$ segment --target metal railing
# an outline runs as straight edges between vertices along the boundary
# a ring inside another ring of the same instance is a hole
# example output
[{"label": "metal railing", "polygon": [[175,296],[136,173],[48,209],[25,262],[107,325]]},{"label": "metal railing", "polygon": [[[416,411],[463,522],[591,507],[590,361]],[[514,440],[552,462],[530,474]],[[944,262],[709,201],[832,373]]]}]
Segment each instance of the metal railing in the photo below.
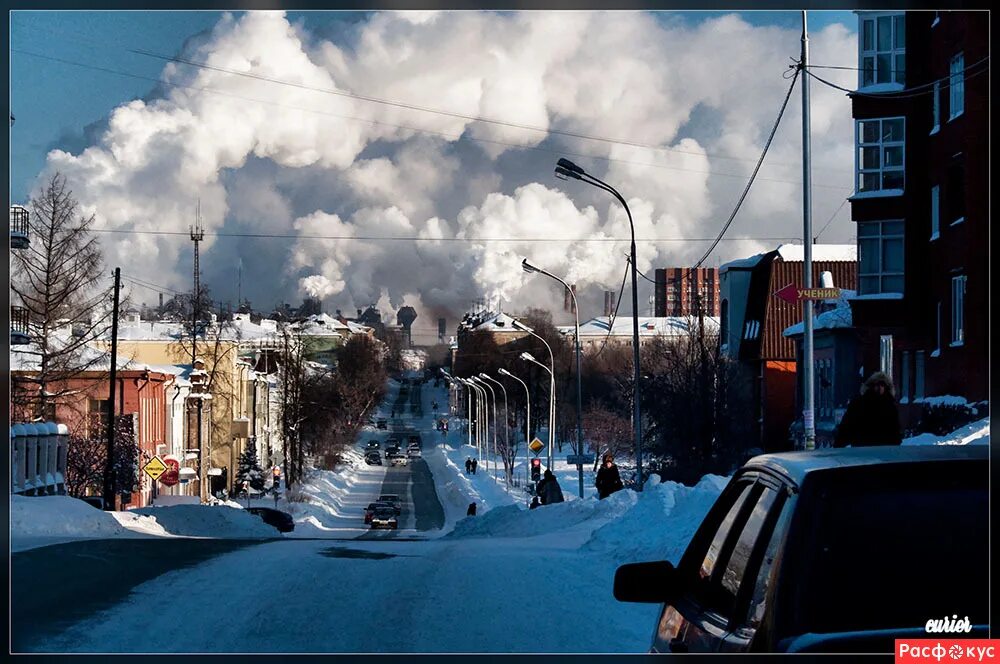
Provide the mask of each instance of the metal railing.
[{"label": "metal railing", "polygon": [[10,342],[12,346],[17,345],[25,345],[31,342],[29,327],[29,313],[26,308],[12,305],[10,309],[11,313],[10,328]]},{"label": "metal railing", "polygon": [[17,423],[10,427],[11,481],[11,493],[26,495],[49,495],[66,493],[65,480],[69,431],[66,425],[52,422]]},{"label": "metal railing", "polygon": [[30,245],[29,230],[29,211],[21,205],[12,205],[10,208],[10,246],[14,249],[22,249],[26,248]]}]

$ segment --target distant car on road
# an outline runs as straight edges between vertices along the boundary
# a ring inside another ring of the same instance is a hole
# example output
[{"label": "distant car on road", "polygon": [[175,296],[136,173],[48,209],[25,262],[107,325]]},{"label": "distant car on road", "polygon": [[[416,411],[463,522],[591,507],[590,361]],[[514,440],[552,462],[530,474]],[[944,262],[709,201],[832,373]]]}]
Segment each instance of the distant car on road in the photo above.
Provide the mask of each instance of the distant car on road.
[{"label": "distant car on road", "polygon": [[373,451],[365,454],[365,461],[367,465],[383,465],[381,457],[378,451]]},{"label": "distant car on road", "polygon": [[383,494],[378,497],[376,502],[385,503],[392,506],[398,515],[401,513],[401,499],[399,495],[395,494]]},{"label": "distant car on road", "polygon": [[396,466],[400,465],[405,466],[408,464],[408,457],[398,452],[394,452],[391,456],[387,455],[390,465]]},{"label": "distant car on road", "polygon": [[390,508],[380,508],[375,511],[373,516],[370,521],[370,525],[371,529],[378,529],[382,528],[391,529],[397,529],[398,525],[397,514]]},{"label": "distant car on road", "polygon": [[376,501],[371,503],[365,508],[364,515],[365,519],[364,520],[365,524],[370,524],[373,516],[378,509],[389,509],[396,511],[391,503],[383,501]]},{"label": "distant car on road", "polygon": [[380,443],[376,440],[369,440],[366,445],[366,450],[380,450]]},{"label": "distant car on road", "polygon": [[412,434],[408,436],[408,446],[415,446],[419,448],[422,446],[422,440],[420,434]]},{"label": "distant car on road", "polygon": [[384,430],[388,428],[388,422],[386,418],[378,418],[376,425],[378,429]]},{"label": "distant car on road", "polygon": [[250,507],[245,510],[260,517],[264,522],[274,527],[280,532],[292,532],[294,529],[294,522],[292,517],[289,513],[274,509],[265,507]]},{"label": "distant car on road", "polygon": [[927,621],[947,611],[971,622],[968,638],[986,637],[989,630],[989,592],[984,580],[989,571],[989,450],[987,446],[893,446],[822,450],[764,455],[750,459],[732,478],[692,538],[677,567],[666,561],[622,565],[616,572],[613,595],[620,601],[663,604],[650,647],[652,652],[891,652],[896,639],[925,638]]},{"label": "distant car on road", "polygon": [[421,451],[418,447],[412,446],[407,450],[407,456],[410,458],[421,458]]}]

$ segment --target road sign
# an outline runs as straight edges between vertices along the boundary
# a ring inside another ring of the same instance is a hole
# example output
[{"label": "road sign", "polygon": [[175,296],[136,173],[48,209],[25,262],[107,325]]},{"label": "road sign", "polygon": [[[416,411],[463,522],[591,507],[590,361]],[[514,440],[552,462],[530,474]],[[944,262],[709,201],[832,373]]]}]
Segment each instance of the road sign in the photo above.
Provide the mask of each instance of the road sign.
[{"label": "road sign", "polygon": [[790,284],[775,292],[774,295],[791,304],[796,304],[805,300],[821,300],[838,299],[841,295],[841,289],[837,288],[811,288],[809,289],[799,288],[793,284]]},{"label": "road sign", "polygon": [[167,469],[159,476],[159,481],[166,486],[175,486],[179,481],[180,461],[175,455],[165,455],[162,460]]},{"label": "road sign", "polygon": [[143,471],[154,481],[158,479],[167,469],[167,467],[159,456],[155,456],[143,467]]},{"label": "road sign", "polygon": [[545,447],[545,443],[543,443],[540,439],[536,437],[528,444],[528,448],[537,455]]},{"label": "road sign", "polygon": [[588,465],[594,463],[594,455],[590,454],[585,454],[581,455],[567,455],[567,463],[570,465]]}]

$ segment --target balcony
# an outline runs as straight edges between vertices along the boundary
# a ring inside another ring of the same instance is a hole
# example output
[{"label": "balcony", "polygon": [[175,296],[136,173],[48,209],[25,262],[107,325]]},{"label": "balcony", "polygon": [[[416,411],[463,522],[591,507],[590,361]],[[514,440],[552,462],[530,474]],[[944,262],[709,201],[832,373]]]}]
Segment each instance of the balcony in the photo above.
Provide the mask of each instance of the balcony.
[{"label": "balcony", "polygon": [[10,342],[12,346],[19,345],[26,345],[31,343],[31,339],[29,331],[29,318],[27,308],[16,306],[11,306]]},{"label": "balcony", "polygon": [[24,249],[30,247],[29,230],[29,213],[27,209],[19,205],[12,205],[10,208],[10,247],[13,249]]}]

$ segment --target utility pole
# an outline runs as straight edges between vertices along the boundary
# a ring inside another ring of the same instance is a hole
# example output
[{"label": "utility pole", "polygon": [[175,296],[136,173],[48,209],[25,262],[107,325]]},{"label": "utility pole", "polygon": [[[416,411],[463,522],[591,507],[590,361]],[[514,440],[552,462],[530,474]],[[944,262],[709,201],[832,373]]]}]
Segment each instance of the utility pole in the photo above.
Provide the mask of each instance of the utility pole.
[{"label": "utility pole", "polygon": [[[200,279],[199,244],[203,237],[203,231],[201,227],[200,204],[199,199],[196,214],[196,222],[194,226],[189,227],[190,237],[194,244],[193,257],[193,284],[194,288],[192,300],[192,369],[196,368],[194,363],[197,358],[196,343],[198,327],[200,298]],[[197,401],[196,430],[196,438],[198,453],[198,472],[201,497],[205,500],[209,494],[206,476],[207,466],[211,460],[211,456],[206,460],[202,434],[203,400],[200,396]]]},{"label": "utility pole", "polygon": [[[811,204],[811,141],[809,93],[807,12],[803,9],[802,16],[801,59],[802,113],[803,183],[803,247],[804,251],[803,272],[803,288],[808,289],[812,288],[812,251]],[[803,320],[804,324],[803,347],[803,393],[804,397],[803,414],[805,449],[810,450],[815,448],[814,397],[813,324],[813,302],[806,298],[803,302]]]},{"label": "utility pole", "polygon": [[116,387],[117,377],[116,373],[117,355],[118,320],[120,289],[120,268],[116,268],[114,274],[115,279],[114,285],[112,328],[109,399],[107,433],[107,447],[103,489],[105,509],[109,511],[114,511],[117,488],[115,480],[115,439]]}]

